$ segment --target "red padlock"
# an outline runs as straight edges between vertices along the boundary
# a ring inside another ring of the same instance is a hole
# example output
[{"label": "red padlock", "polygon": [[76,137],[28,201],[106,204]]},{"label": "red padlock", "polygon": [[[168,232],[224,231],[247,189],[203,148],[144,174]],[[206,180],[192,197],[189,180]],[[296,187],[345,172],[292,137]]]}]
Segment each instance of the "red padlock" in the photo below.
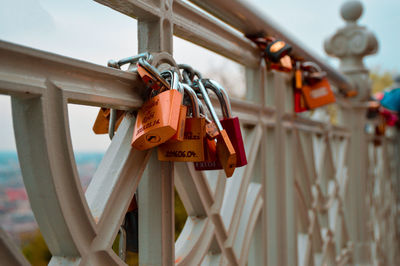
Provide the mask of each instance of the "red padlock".
[{"label": "red padlock", "polygon": [[298,113],[310,110],[309,109],[306,104],[302,90],[303,84],[303,80],[301,68],[301,64],[298,60],[295,65],[296,69],[295,70],[294,79],[293,84],[294,82],[294,110],[297,114]]},{"label": "red padlock", "polygon": [[232,117],[231,108],[229,97],[226,91],[220,84],[213,80],[209,80],[206,83],[206,88],[209,88],[215,92],[219,100],[221,107],[222,113],[224,118],[220,121],[223,127],[226,131],[231,141],[236,153],[237,159],[236,167],[240,167],[246,165],[247,165],[247,159],[240,127],[240,125],[238,117]]},{"label": "red padlock", "polygon": [[227,177],[231,177],[233,174],[236,167],[237,158],[235,149],[226,131],[223,127],[219,120],[210,100],[206,89],[203,83],[203,79],[198,80],[196,85],[200,92],[218,130],[220,134],[217,136],[216,151],[217,157],[219,161],[222,168],[215,168],[218,169],[223,169]]},{"label": "red padlock", "polygon": [[[204,84],[207,89],[211,89],[217,96],[220,102],[222,111],[224,118],[220,122],[222,126],[225,130],[235,150],[237,158],[236,167],[240,167],[247,164],[247,159],[246,155],[242,136],[238,117],[232,117],[231,112],[231,108],[229,98],[224,88],[219,84],[215,81],[211,80],[204,80]],[[207,161],[203,162],[195,163],[195,170],[213,170],[222,169],[221,163],[217,160],[215,161]]]}]

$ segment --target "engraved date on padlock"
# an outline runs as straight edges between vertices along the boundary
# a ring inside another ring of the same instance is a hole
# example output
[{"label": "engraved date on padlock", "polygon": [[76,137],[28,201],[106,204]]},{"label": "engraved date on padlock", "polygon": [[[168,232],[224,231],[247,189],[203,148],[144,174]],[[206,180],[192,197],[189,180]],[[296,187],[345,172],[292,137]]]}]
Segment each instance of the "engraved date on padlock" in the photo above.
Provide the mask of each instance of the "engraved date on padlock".
[{"label": "engraved date on padlock", "polygon": [[185,124],[185,129],[184,138],[182,142],[177,142],[173,143],[169,142],[163,144],[158,147],[158,159],[162,161],[172,161],[191,162],[195,162],[204,161],[204,141],[205,133],[204,129],[205,125],[205,118],[198,118],[187,118]]},{"label": "engraved date on padlock", "polygon": [[193,158],[198,157],[198,155],[195,151],[191,150],[187,151],[177,150],[168,150],[170,151],[166,151],[165,157],[170,158]]}]

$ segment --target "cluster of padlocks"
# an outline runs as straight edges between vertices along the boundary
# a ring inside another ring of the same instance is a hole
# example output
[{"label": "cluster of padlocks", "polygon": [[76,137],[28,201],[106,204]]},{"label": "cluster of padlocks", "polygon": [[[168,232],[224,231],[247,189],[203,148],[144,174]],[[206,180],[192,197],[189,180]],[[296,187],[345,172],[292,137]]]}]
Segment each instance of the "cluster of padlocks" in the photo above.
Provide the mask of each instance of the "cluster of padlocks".
[{"label": "cluster of padlocks", "polygon": [[[157,147],[159,161],[194,162],[195,170],[214,170],[223,169],[227,177],[232,176],[235,168],[246,165],[247,161],[238,117],[232,117],[229,97],[225,89],[214,80],[203,78],[201,74],[188,65],[178,65],[170,64],[168,68],[161,71],[152,64],[153,56],[147,52],[133,57],[129,57],[118,61],[110,60],[108,66],[119,69],[125,64],[130,64],[129,70],[137,72],[146,86],[146,91],[144,97],[145,102],[138,111],[131,145],[138,150],[145,150]],[[317,64],[297,58],[291,54],[292,47],[283,41],[270,37],[263,37],[255,36],[250,38],[261,50],[260,56],[264,58],[268,68],[289,73],[293,72],[294,112],[301,112],[314,109],[335,102],[335,97],[325,74]],[[102,108],[93,127],[94,132],[98,134],[109,133],[111,138],[123,117],[124,111]],[[209,97],[209,92],[213,92],[219,101],[223,118],[218,117]],[[345,96],[354,96],[355,92],[347,91]]]},{"label": "cluster of padlocks", "polygon": [[[125,58],[118,61],[110,60],[107,66],[120,69],[122,65],[129,64],[128,71],[138,73],[145,86],[143,95],[144,103],[136,113],[136,120],[131,143],[132,147],[139,150],[148,150],[156,147],[159,161],[193,162],[196,171],[223,169],[227,177],[231,177],[236,168],[247,164],[247,160],[238,117],[233,117],[227,91],[216,81],[202,77],[201,73],[189,66],[184,64],[176,65],[170,54],[158,61],[164,62],[163,67],[157,66],[154,54],[144,53],[136,56]],[[268,70],[282,71],[293,75],[294,112],[301,112],[314,109],[335,102],[335,97],[324,71],[315,63],[306,61],[291,55],[291,46],[284,42],[270,37],[249,37],[260,49],[260,57],[264,59]],[[134,196],[120,230],[120,257],[124,259],[126,250],[138,252],[138,213],[136,201],[136,196]],[[113,109],[101,108],[92,130],[97,134],[108,134],[112,138],[126,112]],[[210,92],[215,95],[220,107],[222,118],[218,117],[208,93]],[[356,94],[351,91],[347,91],[344,96],[351,97]]]},{"label": "cluster of padlocks", "polygon": [[[119,69],[125,64],[130,64],[129,70],[137,72],[146,86],[146,91],[144,97],[145,102],[137,113],[135,126],[131,145],[138,150],[145,150],[157,147],[159,161],[194,162],[195,170],[214,170],[223,169],[227,177],[232,176],[236,167],[245,166],[247,161],[238,117],[232,117],[229,97],[225,89],[214,80],[203,78],[201,74],[188,65],[178,65],[170,64],[168,68],[161,71],[152,64],[153,56],[147,52],[136,56],[127,58],[118,61],[110,60],[108,66]],[[293,73],[293,86],[294,112],[301,112],[314,109],[335,102],[335,97],[326,75],[317,64],[303,60],[291,55],[292,47],[283,41],[270,37],[248,36],[260,49],[260,56],[265,59],[268,71],[272,69],[289,73]],[[93,128],[94,132],[98,134],[109,133],[111,138],[122,119],[124,112],[117,110],[101,108]],[[223,118],[218,117],[207,92],[213,92],[219,101]],[[356,93],[352,91],[347,91],[344,96],[351,97]]]},{"label": "cluster of padlocks", "polygon": [[[268,67],[266,68],[289,73],[293,71],[293,86],[294,112],[298,113],[310,110],[330,104],[335,102],[335,96],[330,86],[326,73],[322,71],[320,67],[314,62],[305,61],[301,58],[291,55],[292,47],[283,41],[271,37],[249,36],[259,47]],[[339,90],[343,97],[352,97],[356,95],[357,91],[347,91]]]},{"label": "cluster of padlocks", "polygon": [[[232,117],[230,102],[227,92],[218,82],[210,79],[203,78],[200,73],[188,65],[171,66],[161,72],[151,64],[152,58],[151,54],[145,53],[137,56],[121,60],[117,62],[113,61],[109,62],[109,66],[119,68],[126,63],[136,64],[136,70],[146,86],[145,101],[137,113],[131,146],[139,150],[145,150],[157,147],[158,159],[162,161],[193,162],[196,170],[216,170],[223,169],[227,177],[231,177],[236,167],[245,166],[247,161],[238,117]],[[108,120],[112,120],[117,128],[122,118],[123,113],[113,110],[101,108],[93,129],[97,133],[106,133],[111,131],[107,129]],[[209,92],[214,93],[219,101],[223,118],[219,118],[209,97]],[[116,112],[115,117],[111,119],[112,112]]]}]

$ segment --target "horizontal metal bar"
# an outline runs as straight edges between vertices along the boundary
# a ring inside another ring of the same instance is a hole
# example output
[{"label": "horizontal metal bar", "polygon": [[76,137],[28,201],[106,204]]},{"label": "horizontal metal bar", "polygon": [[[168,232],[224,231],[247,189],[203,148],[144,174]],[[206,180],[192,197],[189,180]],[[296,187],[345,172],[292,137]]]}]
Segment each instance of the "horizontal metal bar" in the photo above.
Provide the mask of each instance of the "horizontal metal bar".
[{"label": "horizontal metal bar", "polygon": [[298,128],[296,129],[317,133],[322,134],[328,131],[331,134],[336,137],[343,137],[347,138],[350,137],[350,132],[346,128],[317,121],[305,118],[288,113],[282,117],[283,126],[287,128]]},{"label": "horizontal metal bar", "polygon": [[30,48],[2,41],[0,41],[0,94],[4,94],[25,97],[31,95],[44,94],[46,91],[45,81],[49,80],[63,91],[65,97],[67,97],[69,102],[79,104],[114,107],[120,109],[131,109],[140,107],[142,103],[140,94],[144,87],[140,78],[137,73],[131,73],[97,65],[66,57]]},{"label": "horizontal metal bar", "polygon": [[[258,66],[259,59],[259,52],[256,46],[244,36],[238,32],[214,18],[208,14],[192,5],[181,0],[177,0],[173,2],[173,12],[174,34],[179,37],[206,48],[241,64],[252,67]],[[161,10],[155,5],[151,5],[144,1],[120,0],[121,1],[107,0],[94,0],[124,14],[136,19],[147,20],[162,18]]]},{"label": "horizontal metal bar", "polygon": [[131,0],[130,0],[93,0],[99,3],[109,7],[115,10],[128,16],[136,19],[141,18],[145,18],[149,20],[154,19],[161,17],[159,5],[160,3],[156,1]]},{"label": "horizontal metal bar", "polygon": [[[131,73],[97,65],[42,51],[6,42],[0,41],[0,83],[0,94],[14,95],[20,97],[24,96],[45,94],[46,90],[45,81],[49,80],[63,91],[64,96],[67,97],[70,103],[74,103],[88,105],[112,107],[123,110],[140,108],[143,102],[140,96],[144,88],[141,80],[136,73]],[[265,117],[270,116],[274,113],[274,109],[262,107],[261,105],[250,102],[237,99],[232,99],[231,103],[234,115],[240,117],[241,121],[245,123],[254,124],[258,123],[260,115]],[[218,111],[219,105],[215,97],[212,97],[212,101]]]},{"label": "horizontal metal bar", "polygon": [[188,3],[181,0],[175,0],[173,4],[173,10],[174,14],[173,18],[174,28],[174,34],[184,39],[213,51],[241,64],[250,67],[258,67],[260,59],[258,48],[249,40],[240,33],[196,7]]},{"label": "horizontal metal bar", "polygon": [[[143,89],[142,82],[136,73],[130,73],[77,60],[6,42],[0,41],[0,59],[2,63],[0,67],[0,94],[17,95],[21,97],[28,97],[32,95],[44,94],[46,89],[45,82],[49,80],[63,91],[64,95],[70,103],[98,106],[112,107],[124,110],[140,108],[143,102],[140,96]],[[231,99],[233,115],[239,117],[242,123],[253,125],[260,123],[266,125],[274,119],[275,109],[239,99]],[[284,121],[293,122],[299,125],[323,129],[327,124],[298,117],[294,119],[292,114],[288,114],[283,117]],[[220,108],[216,97],[210,97],[218,113]],[[335,126],[335,134],[340,134],[343,129]]]},{"label": "horizontal metal bar", "polygon": [[237,29],[247,35],[259,34],[261,33],[276,37],[283,40],[292,46],[294,54],[306,60],[315,62],[326,72],[330,81],[340,89],[347,90],[351,89],[353,86],[347,78],[328,64],[318,56],[311,52],[295,38],[286,32],[270,19],[255,9],[249,6],[250,3],[239,0],[232,0],[228,1],[222,0],[189,0],[208,12],[222,20],[226,23]]}]

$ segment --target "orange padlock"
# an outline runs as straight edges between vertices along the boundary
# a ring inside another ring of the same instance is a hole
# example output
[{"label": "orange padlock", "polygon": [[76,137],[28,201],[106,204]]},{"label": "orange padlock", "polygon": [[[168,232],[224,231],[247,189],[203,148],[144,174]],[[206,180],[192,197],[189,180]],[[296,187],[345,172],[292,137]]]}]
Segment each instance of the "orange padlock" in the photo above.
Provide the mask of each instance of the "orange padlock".
[{"label": "orange padlock", "polygon": [[206,121],[205,129],[206,133],[206,137],[211,140],[214,140],[219,134],[219,132],[215,123],[210,120],[207,116],[203,105],[200,99],[198,99],[198,103],[200,112],[200,116],[204,117]]},{"label": "orange padlock", "polygon": [[217,160],[216,143],[216,139],[219,135],[219,132],[215,123],[210,120],[207,116],[201,101],[200,102],[200,98],[198,101],[199,103],[200,115],[204,117],[205,117],[206,122],[206,126],[205,128],[206,132],[206,136],[204,139],[204,162],[196,162],[195,165],[202,164],[208,162],[214,162]]},{"label": "orange padlock", "polygon": [[217,127],[214,122],[213,122],[207,117],[206,112],[203,105],[201,100],[199,99],[198,98],[198,103],[200,112],[200,116],[204,117],[206,122],[205,130],[206,132],[206,136],[204,139],[204,162],[195,162],[195,166],[201,164],[199,165],[209,162],[214,162],[217,160],[216,143],[216,139],[219,135],[220,134]]},{"label": "orange padlock", "polygon": [[[109,131],[110,111],[110,108],[105,108],[101,107],[99,111],[96,119],[92,129],[95,134],[107,134]],[[125,112],[121,110],[116,110],[116,117],[115,129],[116,131],[120,123],[122,122]]]},{"label": "orange padlock", "polygon": [[192,117],[187,117],[185,123],[184,137],[183,141],[177,142],[167,142],[163,144],[158,147],[158,159],[161,161],[172,161],[191,162],[195,162],[204,161],[204,149],[205,127],[205,118],[200,116],[196,93],[186,84],[182,84],[186,95],[187,93],[191,99],[192,109]]},{"label": "orange padlock", "polygon": [[310,62],[306,62],[302,63],[302,67],[304,75],[304,80],[302,90],[305,101],[308,108],[312,109],[336,102],[335,97],[325,73],[321,71],[321,70],[317,64]]},{"label": "orange padlock", "polygon": [[[178,128],[179,114],[183,96],[177,89],[175,85],[151,98],[145,102],[138,112],[136,119],[132,142],[131,145],[138,150],[144,150],[152,148],[165,142],[171,138],[176,132]],[[174,80],[179,80],[179,75],[174,71],[173,78],[171,82],[173,84],[179,84]],[[163,79],[160,75],[158,78]]]},{"label": "orange padlock", "polygon": [[[100,109],[95,122],[92,128],[95,134],[104,134],[109,133],[110,113],[110,108],[100,108]],[[151,54],[147,53],[142,53],[135,56],[128,57],[117,61],[115,60],[109,60],[107,66],[113,68],[120,70],[122,65],[129,64],[135,64],[139,59],[146,60],[151,60],[152,58]],[[124,116],[125,112],[120,110],[116,110],[116,114],[114,130],[116,131]]]},{"label": "orange padlock", "polygon": [[[170,142],[179,141],[183,141],[184,137],[185,125],[187,110],[187,106],[183,104],[183,100],[182,103],[180,107],[179,118],[177,132],[167,141]],[[161,76],[165,78],[170,80],[172,82],[173,71],[166,71],[162,73],[161,72]],[[173,87],[177,87],[179,91],[183,96],[184,94],[184,90],[180,83],[178,84],[172,84]],[[179,82],[179,80],[174,80],[174,82]]]}]

